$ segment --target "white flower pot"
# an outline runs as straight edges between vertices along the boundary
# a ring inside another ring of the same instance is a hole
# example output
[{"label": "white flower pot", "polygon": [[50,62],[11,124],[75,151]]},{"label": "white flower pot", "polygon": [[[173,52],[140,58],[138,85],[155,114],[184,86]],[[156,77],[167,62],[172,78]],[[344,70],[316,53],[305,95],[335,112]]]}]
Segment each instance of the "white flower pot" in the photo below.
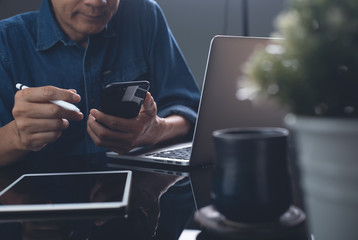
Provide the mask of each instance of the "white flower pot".
[{"label": "white flower pot", "polygon": [[316,240],[358,240],[358,120],[310,117],[300,117],[294,118],[286,117],[286,125],[291,131],[295,140],[299,160],[298,163],[301,175],[301,184],[303,192],[310,231],[314,234]]}]

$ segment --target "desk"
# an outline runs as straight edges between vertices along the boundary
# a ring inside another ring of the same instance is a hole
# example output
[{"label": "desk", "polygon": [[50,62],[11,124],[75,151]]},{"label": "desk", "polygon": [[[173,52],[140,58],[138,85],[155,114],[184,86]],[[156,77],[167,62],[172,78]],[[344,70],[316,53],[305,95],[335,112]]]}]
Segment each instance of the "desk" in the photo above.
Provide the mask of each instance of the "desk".
[{"label": "desk", "polygon": [[[33,239],[96,239],[104,240],[121,239],[139,240],[144,239],[162,239],[167,240],[178,239],[182,231],[191,219],[196,209],[200,209],[210,204],[211,172],[211,167],[195,169],[182,175],[178,169],[168,174],[164,171],[144,171],[131,166],[121,168],[133,171],[133,178],[128,215],[107,219],[92,217],[84,218],[60,219],[55,215],[45,221],[0,222],[0,240]],[[52,156],[48,154],[34,153],[19,163],[6,167],[0,168],[0,190],[4,189],[11,182],[23,174],[28,173],[65,172],[119,170],[119,168],[109,167],[108,163],[109,159],[102,154],[83,156]],[[17,202],[20,198],[27,199],[32,197],[31,192],[26,195],[16,194],[12,200]],[[115,187],[115,183],[111,183],[108,187]],[[151,236],[155,232],[155,237]]]}]

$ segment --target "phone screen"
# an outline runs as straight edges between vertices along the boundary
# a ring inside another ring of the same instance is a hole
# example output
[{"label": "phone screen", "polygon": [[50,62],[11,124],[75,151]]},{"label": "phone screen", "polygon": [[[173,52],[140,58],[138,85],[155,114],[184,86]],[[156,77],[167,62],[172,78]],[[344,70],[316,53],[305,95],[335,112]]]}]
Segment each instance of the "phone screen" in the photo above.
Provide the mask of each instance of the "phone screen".
[{"label": "phone screen", "polygon": [[133,118],[137,116],[143,103],[150,85],[149,81],[133,81],[129,82],[120,82],[112,83],[108,85],[102,90],[101,97],[100,111],[112,115],[125,118]]}]

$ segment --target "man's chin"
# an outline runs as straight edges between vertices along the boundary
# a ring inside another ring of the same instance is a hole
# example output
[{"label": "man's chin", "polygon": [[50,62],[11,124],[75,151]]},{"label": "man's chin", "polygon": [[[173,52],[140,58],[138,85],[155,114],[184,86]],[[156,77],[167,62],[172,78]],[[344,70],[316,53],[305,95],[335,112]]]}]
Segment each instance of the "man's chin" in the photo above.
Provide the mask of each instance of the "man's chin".
[{"label": "man's chin", "polygon": [[105,28],[105,26],[101,25],[97,27],[94,27],[93,24],[89,27],[88,28],[84,28],[81,32],[85,34],[86,35],[91,35],[99,33]]}]

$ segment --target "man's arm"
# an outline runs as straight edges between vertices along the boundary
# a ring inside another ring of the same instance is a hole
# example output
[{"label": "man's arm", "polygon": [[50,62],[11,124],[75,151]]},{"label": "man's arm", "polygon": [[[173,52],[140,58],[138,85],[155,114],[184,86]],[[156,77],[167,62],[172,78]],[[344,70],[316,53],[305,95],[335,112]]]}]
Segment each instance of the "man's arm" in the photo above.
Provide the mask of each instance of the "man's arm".
[{"label": "man's arm", "polygon": [[17,131],[15,121],[13,121],[0,128],[0,139],[2,139],[0,146],[0,166],[6,165],[19,159],[25,156],[29,151],[27,150],[19,150],[22,149],[18,146],[20,145]]},{"label": "man's arm", "polygon": [[12,112],[14,120],[0,128],[0,139],[5,140],[0,143],[0,165],[4,165],[17,160],[31,151],[39,151],[49,143],[55,141],[61,136],[62,130],[66,129],[69,125],[68,120],[80,121],[83,117],[83,113],[68,110],[49,102],[52,100],[62,100],[75,103],[80,101],[80,97],[75,92],[50,86],[45,87],[41,87],[25,89],[17,92],[15,96],[15,103]]}]

